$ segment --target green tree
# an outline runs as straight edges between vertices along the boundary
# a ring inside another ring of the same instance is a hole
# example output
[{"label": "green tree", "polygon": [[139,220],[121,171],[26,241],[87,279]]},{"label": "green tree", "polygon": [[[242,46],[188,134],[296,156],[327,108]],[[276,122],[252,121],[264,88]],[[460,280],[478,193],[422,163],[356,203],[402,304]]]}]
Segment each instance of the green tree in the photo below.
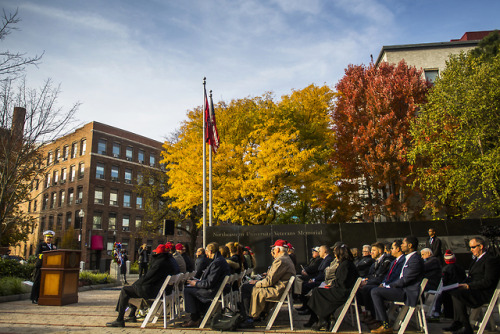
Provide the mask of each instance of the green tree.
[{"label": "green tree", "polygon": [[416,179],[413,185],[424,191],[426,198],[426,206],[437,216],[444,214],[447,218],[458,217],[498,217],[500,213],[500,90],[500,54],[494,55],[490,52],[473,52],[450,57],[443,72],[431,92],[428,104],[424,106],[414,123],[411,131],[414,138],[414,146],[408,157],[419,166],[415,171]]}]

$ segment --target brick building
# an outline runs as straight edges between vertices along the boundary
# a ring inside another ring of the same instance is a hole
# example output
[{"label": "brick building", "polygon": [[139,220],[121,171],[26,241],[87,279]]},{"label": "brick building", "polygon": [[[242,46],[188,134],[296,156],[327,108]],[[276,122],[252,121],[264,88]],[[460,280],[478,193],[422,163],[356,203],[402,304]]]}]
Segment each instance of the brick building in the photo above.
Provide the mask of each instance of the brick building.
[{"label": "brick building", "polygon": [[[43,153],[49,168],[44,177],[33,181],[32,201],[27,204],[29,212],[38,217],[38,222],[27,244],[17,246],[14,253],[27,257],[34,254],[37,244],[42,238],[42,232],[47,229],[56,231],[56,244],[60,245],[69,232],[73,234],[76,247],[81,247],[82,256],[86,269],[97,269],[105,272],[109,267],[114,242],[121,242],[123,247],[128,250],[130,261],[136,260],[138,247],[144,242],[153,247],[167,239],[161,230],[144,238],[138,233],[145,218],[143,199],[135,192],[135,187],[142,179],[147,170],[158,170],[162,143],[130,132],[97,122],[91,122],[73,132],[43,147]],[[174,231],[176,235],[168,238],[180,242],[186,241],[179,231]]]}]

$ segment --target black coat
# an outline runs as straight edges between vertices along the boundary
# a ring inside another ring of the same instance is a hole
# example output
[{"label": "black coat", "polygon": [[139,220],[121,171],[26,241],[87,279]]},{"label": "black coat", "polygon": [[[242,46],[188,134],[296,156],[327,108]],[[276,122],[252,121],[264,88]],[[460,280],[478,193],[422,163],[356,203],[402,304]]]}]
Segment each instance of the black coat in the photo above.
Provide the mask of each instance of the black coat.
[{"label": "black coat", "polygon": [[147,249],[139,248],[138,253],[139,254],[138,263],[148,263],[149,261],[149,254]]},{"label": "black coat", "polygon": [[53,244],[51,244],[50,248],[49,245],[44,241],[42,241],[42,242],[38,244],[35,255],[36,255],[37,260],[36,263],[36,268],[41,268],[43,263],[43,259],[42,254],[44,251],[56,250],[58,248]]},{"label": "black coat", "polygon": [[195,286],[197,289],[196,294],[199,300],[206,302],[210,301],[216,294],[225,276],[230,274],[230,269],[228,264],[223,256],[217,251],[213,260],[204,272],[201,277],[199,281],[197,281]]},{"label": "black coat", "polygon": [[390,256],[384,253],[379,261],[375,261],[370,268],[369,273],[367,277],[368,278],[367,285],[380,285],[385,278],[391,266],[391,261]]},{"label": "black coat", "polygon": [[304,271],[306,272],[308,276],[313,277],[317,276],[319,272],[319,268],[321,263],[323,259],[319,256],[315,258],[313,256],[306,267],[304,267]]},{"label": "black coat", "polygon": [[150,267],[147,273],[136,281],[132,285],[139,296],[146,299],[150,299],[155,298],[168,275],[175,275],[179,273],[179,268],[177,263],[170,253],[163,253],[161,254],[153,255],[151,259]]},{"label": "black coat", "polygon": [[425,288],[426,291],[431,290],[436,290],[441,280],[442,276],[442,269],[440,260],[436,257],[432,256],[424,260],[424,278],[429,279]]},{"label": "black coat", "polygon": [[186,265],[186,268],[187,272],[191,272],[195,270],[194,263],[193,265],[193,260],[191,259],[187,253],[182,253],[182,256],[185,261]]},{"label": "black coat", "polygon": [[360,276],[363,277],[367,277],[367,276],[369,272],[370,268],[374,261],[372,257],[370,256],[363,256],[356,266]]},{"label": "black coat", "polygon": [[198,279],[202,276],[203,272],[208,266],[210,263],[210,259],[207,258],[204,254],[196,258],[195,265],[195,278],[199,278]]},{"label": "black coat", "polygon": [[431,245],[430,238],[426,240],[426,248],[432,249],[431,250],[433,254],[433,257],[437,257],[441,261],[443,261],[442,242],[438,237],[434,237]]},{"label": "black coat", "polygon": [[324,258],[322,260],[318,269],[318,274],[314,279],[316,283],[320,283],[324,281],[325,279],[325,269],[328,268],[333,260],[333,258],[331,254],[326,254],[328,255]]},{"label": "black coat", "polygon": [[127,270],[127,266],[126,262],[128,261],[128,256],[126,254],[122,254],[122,262],[120,268],[121,275],[122,274],[126,274]]},{"label": "black coat", "polygon": [[463,282],[466,278],[466,274],[464,269],[459,265],[456,263],[451,263],[443,267],[442,272],[443,285],[445,286],[450,285],[455,283],[459,283]]},{"label": "black coat", "polygon": [[476,305],[469,305],[472,307],[478,307],[485,303],[489,302],[497,285],[500,274],[500,266],[499,259],[489,252],[487,252],[478,260],[473,262],[470,266],[468,276],[465,281],[469,286],[471,293],[473,291],[477,301]]},{"label": "black coat", "polygon": [[405,305],[410,306],[415,306],[417,303],[420,290],[420,285],[424,275],[424,265],[423,260],[418,253],[414,253],[406,262],[405,258],[400,259],[405,261],[402,270],[402,277],[390,283],[390,288],[403,288],[405,295]]},{"label": "black coat", "polygon": [[331,285],[331,288],[327,289],[323,288],[315,288],[309,301],[308,305],[315,314],[320,318],[326,319],[330,315],[335,312],[337,308],[343,305],[347,300],[356,281],[359,276],[356,267],[352,261],[344,260],[339,265],[336,271],[336,276]]}]

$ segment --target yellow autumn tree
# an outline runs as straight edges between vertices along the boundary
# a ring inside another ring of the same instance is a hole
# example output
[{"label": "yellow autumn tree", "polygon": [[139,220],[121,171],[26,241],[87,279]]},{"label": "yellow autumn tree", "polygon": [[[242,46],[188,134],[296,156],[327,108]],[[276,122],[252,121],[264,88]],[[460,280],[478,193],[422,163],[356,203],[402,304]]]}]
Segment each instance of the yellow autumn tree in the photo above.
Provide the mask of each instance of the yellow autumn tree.
[{"label": "yellow autumn tree", "polygon": [[[240,224],[265,224],[279,222],[281,218],[293,215],[301,222],[310,222],[314,215],[301,215],[305,206],[312,212],[320,212],[319,216],[326,217],[318,199],[327,197],[336,191],[337,173],[328,162],[334,142],[329,115],[334,94],[329,87],[312,85],[282,97],[280,101],[274,101],[272,95],[268,93],[260,97],[233,100],[228,104],[221,102],[216,107],[216,115],[221,144],[217,153],[213,157],[213,200],[215,221],[225,221]],[[184,212],[191,210],[202,203],[202,109],[198,108],[189,112],[187,121],[183,123],[176,141],[165,142],[163,155],[170,187],[165,196],[173,198],[172,205]]]}]

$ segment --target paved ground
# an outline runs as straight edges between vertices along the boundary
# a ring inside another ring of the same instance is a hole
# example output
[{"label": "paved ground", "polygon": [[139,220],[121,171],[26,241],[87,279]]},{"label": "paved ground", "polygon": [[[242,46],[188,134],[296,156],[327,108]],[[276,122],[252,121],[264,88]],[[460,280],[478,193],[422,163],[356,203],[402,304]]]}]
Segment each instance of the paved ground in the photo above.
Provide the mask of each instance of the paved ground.
[{"label": "paved ground", "polygon": [[[79,292],[79,303],[62,306],[41,306],[31,303],[30,299],[0,303],[0,333],[67,333],[71,332],[90,333],[137,333],[141,331],[154,332],[164,332],[161,319],[157,324],[148,325],[145,329],[140,329],[140,323],[127,324],[127,328],[109,328],[105,327],[106,322],[114,320],[116,316],[115,307],[118,297],[120,287],[108,287],[101,290],[91,290]],[[294,318],[295,332],[289,330],[288,313],[284,308],[280,313],[271,332],[276,333],[318,333],[304,330],[303,325],[307,320],[309,316],[298,316],[294,310]],[[178,333],[208,333],[210,330],[188,329],[179,328],[179,322],[176,326],[168,325],[169,332]],[[429,333],[442,333],[441,328],[446,326],[449,322],[443,323],[429,323]],[[358,333],[346,322],[341,328],[342,333]],[[248,333],[264,332],[265,324],[255,329],[244,331]],[[413,328],[406,333],[417,333],[417,331]],[[362,332],[369,333],[365,325]]]}]

